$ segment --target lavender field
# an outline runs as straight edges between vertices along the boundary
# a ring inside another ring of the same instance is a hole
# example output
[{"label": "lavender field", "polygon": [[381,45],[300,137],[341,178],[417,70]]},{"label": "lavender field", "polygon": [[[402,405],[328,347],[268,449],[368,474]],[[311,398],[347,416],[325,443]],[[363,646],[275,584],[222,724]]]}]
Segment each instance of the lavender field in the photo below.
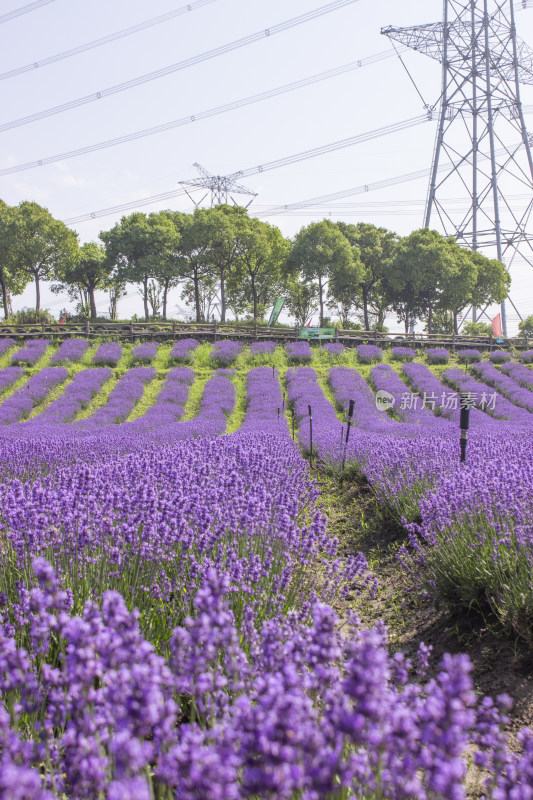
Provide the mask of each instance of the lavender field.
[{"label": "lavender field", "polygon": [[[529,645],[533,640],[533,370],[518,356],[428,354],[400,346],[389,352],[369,344],[353,349],[327,345],[221,342],[217,346],[192,340],[169,344],[68,341],[59,347],[41,339],[30,345],[12,342],[0,352],[0,797],[20,800],[62,798],[125,800],[242,800],[273,799],[454,800],[471,797],[513,800],[533,799],[533,732],[512,720],[512,699],[500,691],[492,700],[478,691],[469,657],[459,651],[432,656],[432,647],[420,640],[409,652],[396,649],[384,621],[366,626],[367,609],[380,599],[380,576],[373,560],[339,536],[329,498],[347,489],[369,493],[397,535],[396,559],[407,591],[462,614],[477,609],[495,619],[504,635]],[[472,407],[466,463],[459,461],[459,417],[465,391]]]}]

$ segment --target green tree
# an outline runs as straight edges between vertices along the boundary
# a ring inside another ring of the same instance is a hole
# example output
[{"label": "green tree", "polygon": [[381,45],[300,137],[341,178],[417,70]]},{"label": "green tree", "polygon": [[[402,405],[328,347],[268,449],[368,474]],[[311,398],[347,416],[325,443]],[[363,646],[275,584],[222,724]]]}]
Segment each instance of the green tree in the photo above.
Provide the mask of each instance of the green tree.
[{"label": "green tree", "polygon": [[282,269],[291,245],[282,235],[278,228],[257,219],[248,219],[239,236],[240,252],[233,271],[228,281],[228,295],[234,308],[239,312],[250,312],[254,319],[264,316],[265,309],[283,289]]},{"label": "green tree", "polygon": [[197,323],[205,320],[206,295],[211,296],[214,287],[208,255],[210,243],[206,221],[208,217],[208,210],[196,208],[193,214],[183,214],[176,212],[171,214],[172,219],[180,234],[180,240],[178,245],[179,267],[179,275],[184,282],[183,295],[186,301],[194,306]]},{"label": "green tree", "polygon": [[226,321],[227,302],[226,293],[226,281],[230,278],[243,249],[243,240],[250,221],[246,209],[239,206],[221,205],[204,211],[203,219],[207,243],[206,255],[207,261],[218,280],[220,300],[220,313],[221,323]]},{"label": "green tree", "polygon": [[531,315],[519,322],[518,328],[521,334],[528,337],[533,336],[533,315]]},{"label": "green tree", "polygon": [[14,236],[13,221],[15,210],[0,200],[0,283],[1,299],[5,320],[10,315],[10,296],[22,294],[28,282],[28,276],[17,268],[15,260],[15,245],[16,241]]},{"label": "green tree", "polygon": [[286,305],[289,311],[295,319],[297,324],[301,327],[305,326],[312,314],[315,313],[318,307],[318,286],[315,284],[289,277],[285,285]]},{"label": "green tree", "polygon": [[432,333],[433,310],[437,307],[442,294],[444,285],[450,285],[450,276],[457,267],[456,261],[459,256],[448,240],[436,231],[425,229],[421,229],[413,232],[408,236],[400,240],[391,259],[386,275],[382,279],[385,286],[387,301],[405,323],[407,333],[410,319],[427,318],[427,332]]},{"label": "green tree", "polygon": [[463,334],[471,336],[488,336],[492,335],[492,327],[489,323],[475,322],[470,321],[463,326]]},{"label": "green tree", "polygon": [[40,310],[40,282],[60,274],[75,264],[78,256],[78,243],[77,234],[51,215],[48,210],[33,202],[24,201],[13,209],[9,234],[12,239],[12,261],[14,274],[23,274],[28,278],[34,280],[36,291],[36,310]]},{"label": "green tree", "polygon": [[354,256],[352,248],[346,238],[335,224],[328,220],[322,222],[314,223],[301,229],[294,239],[287,261],[287,270],[293,276],[300,275],[305,281],[316,282],[320,313],[320,325],[323,326],[325,292],[333,273],[348,272],[353,269]]},{"label": "green tree", "polygon": [[150,279],[156,277],[156,273],[162,261],[176,251],[179,243],[179,233],[169,217],[163,212],[147,215],[140,212],[136,212],[124,218],[109,231],[100,232],[100,237],[104,243],[108,259],[116,265],[116,272],[119,282],[141,283],[144,305],[145,319],[148,320],[150,316],[149,310],[148,283]]},{"label": "green tree", "polygon": [[474,308],[480,308],[496,303],[502,303],[508,295],[511,283],[511,277],[508,270],[503,263],[496,259],[491,259],[476,251],[467,251],[477,270],[477,276],[475,285],[472,291],[471,302]]},{"label": "green tree", "polygon": [[354,306],[358,301],[362,305],[364,329],[371,330],[369,310],[376,314],[378,326],[383,324],[385,313],[387,307],[383,283],[383,278],[397,246],[399,238],[397,234],[384,228],[375,226],[367,223],[349,224],[338,221],[337,226],[357,252],[362,266],[362,272],[358,285],[358,296],[354,295]]},{"label": "green tree", "polygon": [[105,290],[109,288],[113,267],[112,261],[107,257],[105,249],[102,245],[96,242],[90,242],[82,245],[79,249],[79,255],[75,262],[68,265],[62,270],[56,270],[56,276],[61,282],[51,287],[53,291],[58,292],[67,291],[72,298],[80,298],[80,304],[84,310],[89,309],[91,319],[95,319],[97,315],[95,296],[96,290]]}]

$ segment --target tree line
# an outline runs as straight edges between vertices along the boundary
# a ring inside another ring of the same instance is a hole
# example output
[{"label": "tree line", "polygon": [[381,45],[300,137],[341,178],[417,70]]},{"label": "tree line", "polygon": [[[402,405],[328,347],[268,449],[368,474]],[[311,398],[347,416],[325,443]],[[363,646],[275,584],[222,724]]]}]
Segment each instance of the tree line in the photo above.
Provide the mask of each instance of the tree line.
[{"label": "tree line", "polygon": [[192,308],[197,322],[213,320],[216,308],[218,319],[225,323],[228,311],[259,321],[277,296],[284,297],[289,311],[301,326],[318,312],[321,327],[335,318],[344,327],[382,328],[387,314],[392,311],[407,329],[412,322],[423,320],[429,333],[446,318],[457,332],[459,315],[470,306],[480,308],[505,299],[511,279],[503,263],[459,246],[455,241],[429,229],[419,229],[404,237],[386,229],[365,223],[351,224],[326,220],[303,227],[292,240],[283,236],[277,227],[252,217],[240,206],[221,205],[213,208],[197,208],[192,214],[170,211],[131,214],[98,236],[100,241],[79,245],[77,234],[36,203],[26,201],[12,207],[0,201],[0,298],[5,318],[9,318],[12,297],[20,294],[32,280],[36,288],[36,310],[40,309],[40,282],[50,280],[52,291],[68,293],[80,312],[94,320],[97,316],[95,293],[100,290],[109,291],[111,318],[116,318],[117,304],[127,284],[136,284],[142,296],[146,320],[157,315],[167,318],[169,290],[179,285],[184,301]]}]

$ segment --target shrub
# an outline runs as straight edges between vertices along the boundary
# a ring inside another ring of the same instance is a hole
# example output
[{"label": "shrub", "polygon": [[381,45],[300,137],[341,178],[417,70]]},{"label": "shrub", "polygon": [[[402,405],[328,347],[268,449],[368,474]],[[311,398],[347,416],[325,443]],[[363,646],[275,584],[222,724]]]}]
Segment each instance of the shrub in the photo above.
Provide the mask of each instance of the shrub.
[{"label": "shrub", "polygon": [[504,351],[496,351],[489,354],[489,358],[491,362],[498,364],[499,363],[503,363],[507,362],[511,360],[511,355]]},{"label": "shrub", "polygon": [[383,355],[382,350],[376,345],[361,344],[356,347],[359,362],[361,363],[368,364],[382,361]]},{"label": "shrub", "polygon": [[431,348],[426,351],[426,355],[428,363],[433,364],[444,364],[448,363],[450,356],[449,352],[443,348]]},{"label": "shrub", "polygon": [[307,363],[311,361],[312,357],[312,351],[308,341],[299,341],[288,344],[286,348],[287,356],[290,363]]},{"label": "shrub", "polygon": [[471,363],[478,362],[482,361],[482,354],[478,350],[474,349],[466,349],[458,351],[457,356],[460,363]]},{"label": "shrub", "polygon": [[398,361],[405,362],[409,362],[413,361],[416,356],[416,353],[414,349],[409,347],[398,346],[392,348],[391,352],[393,359]]}]

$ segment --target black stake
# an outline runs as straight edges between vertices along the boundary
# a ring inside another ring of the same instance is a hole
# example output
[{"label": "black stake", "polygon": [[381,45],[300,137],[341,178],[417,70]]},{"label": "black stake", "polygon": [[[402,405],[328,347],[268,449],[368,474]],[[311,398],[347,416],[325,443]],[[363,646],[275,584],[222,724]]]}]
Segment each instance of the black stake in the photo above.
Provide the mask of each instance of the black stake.
[{"label": "black stake", "polygon": [[309,422],[310,436],[310,467],[312,467],[313,455],[313,437],[312,414],[312,410],[311,405],[308,405]]},{"label": "black stake", "polygon": [[340,447],[340,456],[341,472],[342,470],[342,456],[343,450],[344,430],[344,425],[341,424],[341,428]]},{"label": "black stake", "polygon": [[292,437],[294,441],[295,439],[295,417],[294,408],[291,408],[292,424]]},{"label": "black stake", "polygon": [[283,410],[285,410],[286,402],[286,397],[285,393],[283,393],[283,397],[282,406]]},{"label": "black stake", "polygon": [[460,425],[460,452],[461,450],[460,462],[463,463],[466,461],[467,437],[467,433],[469,428],[471,404],[471,397],[469,392],[461,392]]},{"label": "black stake", "polygon": [[346,458],[346,452],[352,423],[355,401],[350,399],[349,406],[347,426],[345,445],[343,454],[342,465],[342,471],[344,471],[345,464]]},{"label": "black stake", "polygon": [[277,409],[278,423],[280,422],[280,408],[278,407]]},{"label": "black stake", "polygon": [[272,368],[273,380],[275,380],[275,367],[273,366]]}]

